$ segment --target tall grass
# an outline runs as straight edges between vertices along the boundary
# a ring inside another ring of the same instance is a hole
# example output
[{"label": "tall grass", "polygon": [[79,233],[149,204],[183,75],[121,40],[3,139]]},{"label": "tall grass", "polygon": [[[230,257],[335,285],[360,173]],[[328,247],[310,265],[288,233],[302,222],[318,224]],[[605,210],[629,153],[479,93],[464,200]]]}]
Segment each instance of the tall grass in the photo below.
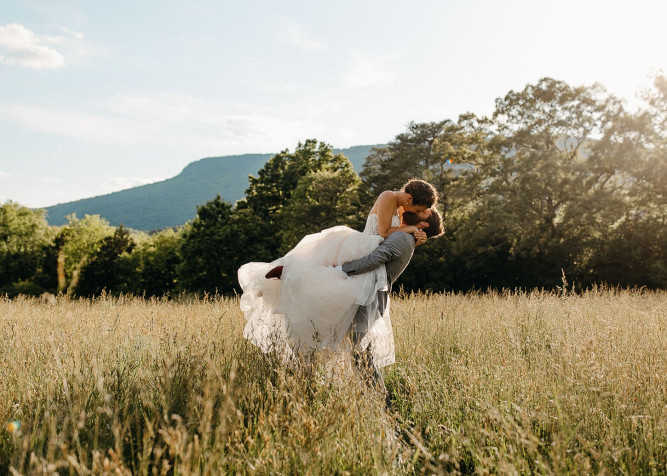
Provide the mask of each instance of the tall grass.
[{"label": "tall grass", "polygon": [[545,293],[432,294],[395,297],[391,303],[398,362],[385,371],[390,403],[346,365],[333,372],[325,357],[306,359],[288,366],[260,352],[241,337],[244,321],[236,299],[219,298],[186,302],[103,297],[94,301],[61,300],[54,306],[30,299],[0,300],[0,416],[3,422],[20,421],[19,430],[0,429],[0,473],[41,474],[217,474],[224,473],[405,474],[422,472],[447,473],[598,473],[661,474],[667,470],[667,292],[596,290],[580,295]]}]

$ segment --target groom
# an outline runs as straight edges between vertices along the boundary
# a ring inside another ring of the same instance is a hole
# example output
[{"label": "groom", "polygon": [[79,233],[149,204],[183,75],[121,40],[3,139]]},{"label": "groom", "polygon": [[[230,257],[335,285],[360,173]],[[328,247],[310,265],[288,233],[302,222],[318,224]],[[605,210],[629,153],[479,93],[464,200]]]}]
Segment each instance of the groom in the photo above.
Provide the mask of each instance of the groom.
[{"label": "groom", "polygon": [[419,226],[420,230],[412,234],[398,231],[391,234],[373,251],[367,256],[343,264],[339,268],[349,276],[373,271],[381,266],[385,266],[388,283],[388,289],[378,291],[377,295],[379,316],[369,316],[369,310],[364,306],[360,307],[355,316],[351,327],[352,339],[355,349],[355,363],[361,368],[369,372],[373,380],[380,390],[386,391],[383,378],[368,346],[364,350],[359,347],[362,340],[366,335],[376,318],[384,315],[389,306],[389,295],[392,285],[408,265],[413,255],[415,246],[424,243],[426,239],[438,237],[443,234],[443,226],[441,214],[434,207],[418,214],[407,212],[403,213],[402,219],[404,224]]}]

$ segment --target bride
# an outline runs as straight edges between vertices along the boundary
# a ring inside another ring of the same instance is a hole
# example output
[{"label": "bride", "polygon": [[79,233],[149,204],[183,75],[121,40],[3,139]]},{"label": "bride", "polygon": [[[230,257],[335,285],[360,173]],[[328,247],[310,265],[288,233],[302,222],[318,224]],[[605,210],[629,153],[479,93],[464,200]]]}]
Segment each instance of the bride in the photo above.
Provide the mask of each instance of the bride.
[{"label": "bride", "polygon": [[[430,183],[413,178],[399,191],[386,191],[380,194],[370,212],[363,234],[345,226],[337,226],[306,236],[286,255],[270,263],[251,262],[244,265],[238,270],[238,279],[243,292],[239,303],[247,321],[243,335],[264,352],[277,351],[287,358],[297,352],[320,349],[337,350],[350,328],[352,321],[359,306],[366,306],[368,314],[374,320],[377,315],[377,292],[387,288],[386,267],[380,266],[376,271],[349,277],[334,266],[363,257],[375,249],[384,238],[397,231],[415,233],[419,230],[418,225],[403,223],[403,212],[411,212],[418,217],[437,202],[437,192]],[[393,362],[393,336],[387,315],[382,317],[385,337],[376,352],[392,354],[387,363]],[[281,271],[280,279],[269,279],[278,267]],[[387,340],[387,322],[389,335]]]}]

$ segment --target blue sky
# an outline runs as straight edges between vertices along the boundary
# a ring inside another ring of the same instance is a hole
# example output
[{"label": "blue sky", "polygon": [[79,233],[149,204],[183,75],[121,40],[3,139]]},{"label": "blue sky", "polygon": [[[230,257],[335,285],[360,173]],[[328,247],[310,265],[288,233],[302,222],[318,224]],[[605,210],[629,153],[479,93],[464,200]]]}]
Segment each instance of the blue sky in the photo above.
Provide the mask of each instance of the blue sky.
[{"label": "blue sky", "polygon": [[175,176],[186,164],[203,157],[294,149],[298,142],[313,137],[340,148],[387,142],[405,130],[406,123],[454,119],[468,110],[481,115],[491,113],[495,99],[548,75],[577,86],[599,82],[612,93],[636,105],[635,93],[651,85],[651,75],[667,71],[667,4],[664,0],[456,1],[268,1],[105,1],[2,1],[0,17],[0,203],[9,199],[35,208],[92,196]]}]

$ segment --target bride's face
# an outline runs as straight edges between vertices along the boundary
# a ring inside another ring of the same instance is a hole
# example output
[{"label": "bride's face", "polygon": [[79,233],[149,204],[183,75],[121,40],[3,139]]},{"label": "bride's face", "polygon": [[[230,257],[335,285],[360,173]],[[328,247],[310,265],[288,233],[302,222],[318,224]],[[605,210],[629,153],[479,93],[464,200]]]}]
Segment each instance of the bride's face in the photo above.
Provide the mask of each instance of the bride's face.
[{"label": "bride's face", "polygon": [[421,205],[413,205],[412,203],[408,203],[403,206],[403,210],[406,211],[415,213],[420,214],[426,211],[428,207]]}]

